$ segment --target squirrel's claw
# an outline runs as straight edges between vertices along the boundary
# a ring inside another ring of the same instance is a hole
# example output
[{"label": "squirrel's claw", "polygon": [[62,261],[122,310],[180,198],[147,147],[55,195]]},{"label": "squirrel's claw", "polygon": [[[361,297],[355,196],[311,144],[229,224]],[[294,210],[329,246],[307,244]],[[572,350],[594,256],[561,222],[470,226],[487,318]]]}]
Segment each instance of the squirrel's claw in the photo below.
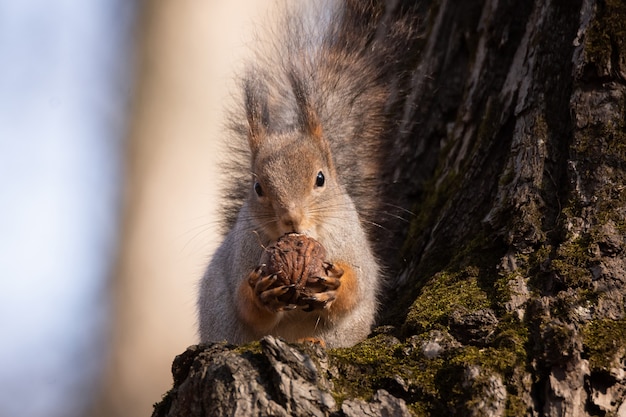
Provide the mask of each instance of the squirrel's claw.
[{"label": "squirrel's claw", "polygon": [[266,308],[274,312],[295,310],[298,306],[290,303],[286,303],[283,296],[295,288],[295,284],[275,286],[279,277],[275,274],[273,274],[262,276],[264,265],[261,265],[251,272],[248,278],[248,282],[253,289],[258,301]]},{"label": "squirrel's claw", "polygon": [[271,288],[275,283],[278,277],[274,274],[263,277],[259,277],[254,284],[253,288],[256,294],[259,295],[264,292]]},{"label": "squirrel's claw", "polygon": [[301,298],[301,302],[309,305],[303,311],[310,311],[329,308],[332,303],[336,298],[336,291],[327,291],[309,295]]},{"label": "squirrel's claw", "polygon": [[325,272],[330,276],[328,277],[336,278],[340,278],[342,277],[344,273],[343,269],[340,268],[333,264],[329,262],[325,262],[324,265]]},{"label": "squirrel's claw", "polygon": [[311,277],[307,280],[307,289],[311,290],[315,293],[321,293],[329,291],[334,291],[338,289],[341,284],[340,278],[319,276]]},{"label": "squirrel's claw", "polygon": [[275,312],[282,311],[292,310],[296,308],[296,306],[291,304],[285,304],[285,302],[280,300],[280,297],[287,293],[289,291],[293,289],[293,285],[288,285],[286,286],[282,286],[266,289],[262,291],[256,293],[259,300],[265,307]]},{"label": "squirrel's claw", "polygon": [[265,264],[258,266],[255,270],[250,273],[248,277],[248,282],[250,286],[254,289],[256,286],[259,280],[262,276],[262,272],[265,266]]}]

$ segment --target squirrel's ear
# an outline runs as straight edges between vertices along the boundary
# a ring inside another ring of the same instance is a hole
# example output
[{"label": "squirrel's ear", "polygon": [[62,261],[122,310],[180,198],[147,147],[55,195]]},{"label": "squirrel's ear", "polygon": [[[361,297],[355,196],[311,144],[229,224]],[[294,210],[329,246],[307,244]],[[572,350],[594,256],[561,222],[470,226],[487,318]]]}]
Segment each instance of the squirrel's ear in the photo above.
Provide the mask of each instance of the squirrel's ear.
[{"label": "squirrel's ear", "polygon": [[307,133],[313,137],[318,139],[322,139],[322,127],[316,112],[311,105],[309,98],[309,93],[301,76],[297,73],[295,69],[292,69],[288,74],[298,109],[298,122],[303,132]]},{"label": "squirrel's ear", "polygon": [[253,154],[256,154],[262,141],[266,136],[269,125],[269,112],[267,102],[267,92],[266,88],[252,77],[248,77],[245,81],[244,87],[245,97],[245,106],[248,125],[248,137],[250,148]]}]

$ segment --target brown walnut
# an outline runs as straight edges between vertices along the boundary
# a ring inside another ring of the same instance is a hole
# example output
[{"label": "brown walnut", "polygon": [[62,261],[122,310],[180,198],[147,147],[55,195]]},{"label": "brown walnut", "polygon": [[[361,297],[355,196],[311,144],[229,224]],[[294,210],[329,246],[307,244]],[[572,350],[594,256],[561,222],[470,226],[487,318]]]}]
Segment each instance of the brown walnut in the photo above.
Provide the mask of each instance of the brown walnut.
[{"label": "brown walnut", "polygon": [[[314,287],[319,278],[327,276],[327,269],[329,264],[325,262],[326,252],[323,246],[316,240],[303,234],[289,233],[281,237],[273,244],[267,248],[261,258],[262,269],[260,273],[264,276],[276,275],[278,285],[291,286],[293,287],[280,297],[281,301],[290,304],[303,305],[307,303],[301,299],[309,297],[315,291]],[[306,284],[310,284],[309,289]]]}]

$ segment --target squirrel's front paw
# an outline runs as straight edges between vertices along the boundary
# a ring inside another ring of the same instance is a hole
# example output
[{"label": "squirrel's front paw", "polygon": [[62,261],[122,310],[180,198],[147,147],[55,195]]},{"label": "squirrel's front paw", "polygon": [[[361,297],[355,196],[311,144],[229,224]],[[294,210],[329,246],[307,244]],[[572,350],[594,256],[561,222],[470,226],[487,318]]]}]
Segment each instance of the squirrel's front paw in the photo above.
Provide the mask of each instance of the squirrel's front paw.
[{"label": "squirrel's front paw", "polygon": [[304,291],[298,301],[298,305],[306,311],[310,311],[328,308],[336,298],[337,290],[341,284],[340,278],[344,274],[342,269],[326,261],[323,266],[327,276],[319,276],[309,277]]},{"label": "squirrel's front paw", "polygon": [[250,274],[248,281],[259,303],[264,307],[273,312],[286,311],[296,309],[297,305],[290,302],[292,297],[291,295],[295,290],[295,285],[282,285],[276,274],[263,275],[263,270],[265,265],[261,265],[252,272]]}]

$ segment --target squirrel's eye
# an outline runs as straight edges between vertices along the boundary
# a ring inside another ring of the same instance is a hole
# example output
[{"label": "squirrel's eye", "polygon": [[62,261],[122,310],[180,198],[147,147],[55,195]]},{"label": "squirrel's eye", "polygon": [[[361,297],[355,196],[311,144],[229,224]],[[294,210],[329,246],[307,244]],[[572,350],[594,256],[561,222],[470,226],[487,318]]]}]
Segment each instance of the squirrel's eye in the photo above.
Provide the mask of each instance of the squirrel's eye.
[{"label": "squirrel's eye", "polygon": [[324,186],[325,180],[325,178],[322,172],[320,170],[317,175],[315,184],[317,187],[321,187]]},{"label": "squirrel's eye", "polygon": [[255,182],[254,187],[254,191],[256,192],[257,196],[262,197],[263,195],[263,190],[261,186],[258,182]]}]

